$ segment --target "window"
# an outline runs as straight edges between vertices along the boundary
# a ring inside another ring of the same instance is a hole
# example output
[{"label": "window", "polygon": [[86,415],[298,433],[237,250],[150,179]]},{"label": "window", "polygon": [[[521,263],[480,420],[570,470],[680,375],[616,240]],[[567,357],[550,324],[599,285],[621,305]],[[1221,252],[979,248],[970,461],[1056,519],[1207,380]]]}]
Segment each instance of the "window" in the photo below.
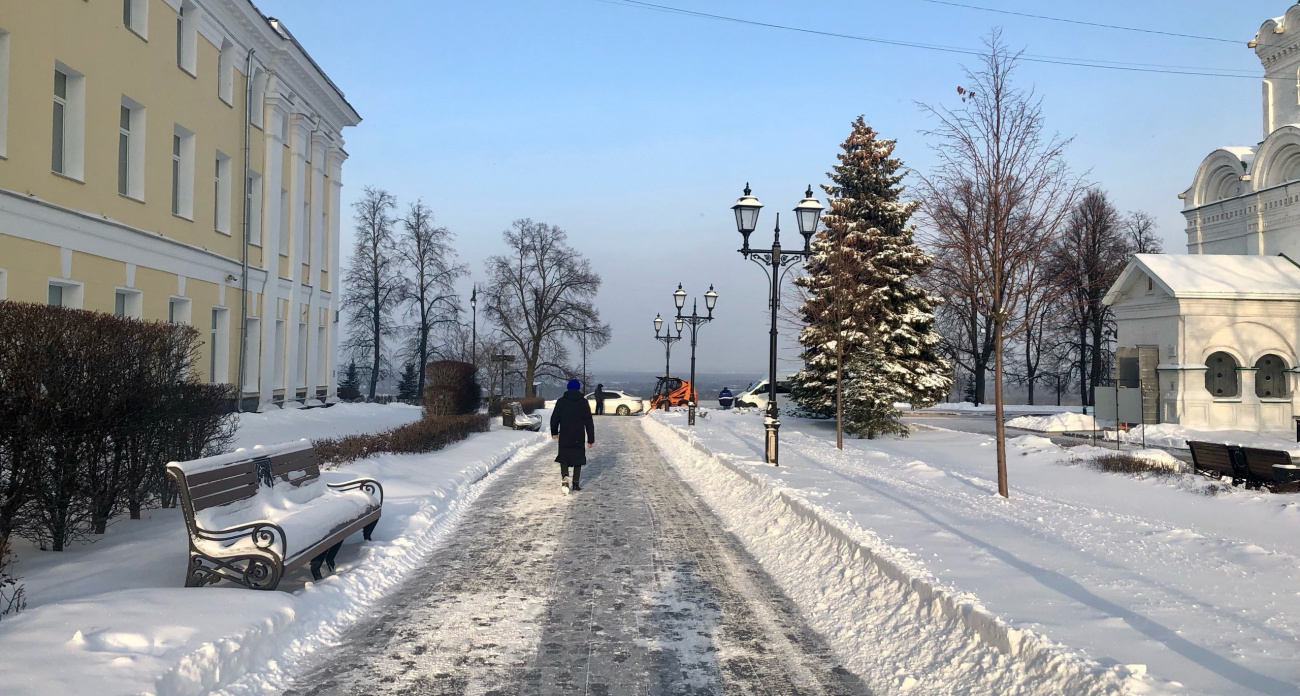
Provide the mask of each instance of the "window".
[{"label": "window", "polygon": [[219,55],[217,84],[218,88],[218,97],[228,105],[233,106],[234,78],[235,48],[234,44],[228,40],[223,40]]},{"label": "window", "polygon": [[115,290],[114,307],[114,315],[118,317],[138,319],[142,317],[142,296],[139,291],[125,288],[119,288]]},{"label": "window", "polygon": [[260,319],[255,317],[247,317],[245,331],[245,350],[243,384],[243,391],[248,392],[255,392],[259,390],[261,331]]},{"label": "window", "polygon": [[307,387],[308,367],[307,363],[308,353],[308,335],[307,330],[309,326],[301,321],[298,325],[297,348],[297,375],[296,387]]},{"label": "window", "polygon": [[190,313],[191,309],[191,302],[188,298],[176,297],[169,298],[168,311],[168,323],[175,325],[189,325],[191,317]]},{"label": "window", "polygon": [[279,255],[287,257],[289,254],[290,245],[289,202],[289,192],[282,188],[280,196],[280,224]]},{"label": "window", "polygon": [[209,382],[216,384],[227,383],[229,370],[229,342],[228,338],[229,324],[229,308],[213,307],[211,311],[211,326],[209,334]]},{"label": "window", "polygon": [[193,220],[194,146],[194,135],[178,125],[174,129],[172,144],[172,211],[174,215]]},{"label": "window", "polygon": [[248,243],[261,247],[262,188],[263,184],[261,175],[255,172],[249,172],[247,183],[247,196],[245,206],[245,213],[248,224]]},{"label": "window", "polygon": [[273,369],[273,384],[275,389],[281,389],[285,388],[286,330],[285,320],[276,320],[275,329],[275,351]]},{"label": "window", "polygon": [[192,76],[197,76],[197,39],[198,9],[192,2],[183,2],[178,13],[176,23],[176,52],[177,65]]},{"label": "window", "polygon": [[84,117],[84,77],[58,63],[54,73],[53,96],[51,171],[79,180],[82,178],[82,156]]},{"label": "window", "polygon": [[214,208],[213,217],[215,230],[224,234],[230,234],[230,209],[231,185],[230,178],[231,158],[218,151],[216,155],[214,171]]},{"label": "window", "polygon": [[252,126],[262,129],[264,124],[265,94],[268,78],[267,72],[259,68],[254,68],[254,75],[252,79],[252,90],[250,110],[250,122]]},{"label": "window", "polygon": [[60,280],[50,280],[47,289],[47,305],[78,309],[82,308],[82,287],[80,283]]},{"label": "window", "polygon": [[1286,364],[1280,356],[1269,354],[1260,358],[1255,364],[1255,387],[1256,395],[1261,398],[1284,398],[1289,396],[1289,392],[1286,371]]},{"label": "window", "polygon": [[322,325],[318,327],[317,334],[317,357],[318,365],[316,386],[324,387],[328,384],[328,374],[329,370],[328,361],[329,352],[327,327]]},{"label": "window", "polygon": [[1226,352],[1217,352],[1210,355],[1206,362],[1207,368],[1205,383],[1206,388],[1214,398],[1234,398],[1239,396],[1238,364],[1235,358]]},{"label": "window", "polygon": [[144,134],[145,110],[139,103],[124,96],[120,108],[118,154],[118,194],[138,200],[144,200],[144,156],[146,138]]},{"label": "window", "polygon": [[9,61],[9,33],[0,28],[0,157],[6,157],[7,127],[8,85]]},{"label": "window", "polygon": [[309,264],[311,259],[311,246],[313,230],[312,229],[310,211],[310,203],[304,200],[302,211],[302,216],[303,230],[300,238],[299,263]]},{"label": "window", "polygon": [[123,0],[123,26],[134,32],[142,38],[147,37],[147,22],[148,0]]}]

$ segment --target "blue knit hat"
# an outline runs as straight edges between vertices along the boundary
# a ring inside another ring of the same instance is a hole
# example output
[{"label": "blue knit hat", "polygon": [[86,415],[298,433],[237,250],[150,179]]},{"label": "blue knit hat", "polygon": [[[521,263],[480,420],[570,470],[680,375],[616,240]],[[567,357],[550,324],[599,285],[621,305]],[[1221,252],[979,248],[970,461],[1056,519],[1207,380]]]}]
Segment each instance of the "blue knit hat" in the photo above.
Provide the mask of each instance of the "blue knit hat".
[{"label": "blue knit hat", "polygon": [[581,383],[577,378],[571,379],[567,382],[567,389],[572,390],[581,390]]}]

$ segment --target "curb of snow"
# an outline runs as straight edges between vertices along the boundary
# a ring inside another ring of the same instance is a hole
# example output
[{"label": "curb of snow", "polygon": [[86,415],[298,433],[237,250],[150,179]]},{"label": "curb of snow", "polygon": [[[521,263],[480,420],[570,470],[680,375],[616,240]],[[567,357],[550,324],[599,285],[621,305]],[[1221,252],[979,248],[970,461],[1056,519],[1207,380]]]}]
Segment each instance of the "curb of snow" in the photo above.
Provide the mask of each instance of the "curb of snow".
[{"label": "curb of snow", "polygon": [[[831,515],[726,455],[714,454],[697,436],[676,426],[647,417],[644,427],[661,448],[665,443],[655,440],[654,430],[669,431],[710,461],[738,476],[757,492],[793,513],[823,548],[791,550],[801,542],[776,509],[766,511],[774,520],[766,526],[753,510],[741,511],[745,525],[720,514],[809,618],[812,626],[825,635],[853,671],[860,673],[877,694],[905,693],[919,686],[927,693],[985,692],[1004,694],[1108,694],[1147,693],[1151,688],[1142,665],[1106,667],[1031,630],[1015,628],[976,604],[973,597],[949,591],[889,560],[903,556],[868,531],[844,529]],[[687,474],[686,480],[718,513],[725,513],[714,498],[732,491],[713,491]],[[814,579],[850,584],[849,588],[810,588]],[[780,542],[765,541],[774,526],[787,540]],[[831,605],[830,599],[846,599],[860,606]],[[835,555],[840,560],[827,567],[824,555]],[[853,565],[866,566],[865,580]],[[947,675],[938,674],[940,665],[952,668]],[[886,635],[905,645],[889,645]],[[872,582],[872,570],[885,580]],[[685,475],[687,463],[675,467]],[[803,561],[808,568],[791,568]],[[925,646],[926,641],[948,645]],[[843,597],[826,596],[839,591]]]},{"label": "curb of snow", "polygon": [[[340,566],[339,572],[316,583],[308,583],[301,592],[288,596],[291,602],[243,631],[205,644],[187,656],[155,681],[156,696],[195,696],[211,692],[229,694],[260,694],[286,689],[297,670],[319,650],[328,646],[417,569],[486,487],[485,479],[504,465],[528,456],[547,444],[547,440],[513,442],[461,472],[474,475],[472,479],[456,482],[445,505],[445,496],[440,490],[422,500],[419,509],[402,520],[404,532],[384,544],[366,544],[358,561]],[[385,456],[417,457],[422,455],[378,455]]]}]

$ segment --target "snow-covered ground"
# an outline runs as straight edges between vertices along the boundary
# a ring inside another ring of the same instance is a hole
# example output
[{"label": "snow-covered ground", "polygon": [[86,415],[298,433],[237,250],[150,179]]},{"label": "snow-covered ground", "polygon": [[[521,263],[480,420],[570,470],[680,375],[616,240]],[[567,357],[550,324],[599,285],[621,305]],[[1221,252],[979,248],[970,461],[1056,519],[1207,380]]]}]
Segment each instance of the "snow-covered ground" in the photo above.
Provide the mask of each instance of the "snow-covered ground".
[{"label": "snow-covered ground", "polygon": [[1073,412],[1063,412],[1047,416],[1021,416],[1011,419],[1005,424],[1009,427],[1044,432],[1068,432],[1091,431],[1096,427],[1096,423],[1091,415],[1084,415]]},{"label": "snow-covered ground", "polygon": [[[1300,642],[1300,556],[1293,543],[1300,526],[1300,497],[1225,488],[1191,475],[1137,477],[1100,472],[1080,463],[1108,450],[1084,446],[1064,449],[1041,437],[1018,437],[1009,448],[1011,499],[997,497],[993,443],[987,436],[940,430],[917,431],[910,439],[846,440],[844,452],[837,451],[828,423],[787,418],[781,430],[781,468],[762,465],[763,425],[759,414],[712,411],[688,434],[683,413],[652,413],[645,426],[665,451],[676,448],[679,468],[778,578],[799,578],[787,589],[855,669],[876,677],[871,685],[884,693],[901,692],[910,678],[918,693],[956,693],[965,674],[984,675],[995,685],[1016,670],[967,645],[942,645],[974,636],[1023,664],[1022,686],[974,687],[973,693],[1042,693],[1044,675],[1092,674],[1101,684],[1123,684],[1123,692],[1143,694],[1300,694],[1300,665],[1294,654]],[[817,549],[816,538],[837,536],[864,547],[886,575],[897,572],[897,586],[843,573]],[[824,526],[786,525],[764,508],[782,502]],[[899,626],[900,646],[861,637],[889,624]],[[774,494],[765,498],[727,493],[747,480]],[[938,666],[945,651],[974,665],[955,672]],[[853,604],[865,594],[871,603],[897,603],[881,610]],[[896,664],[896,685],[880,683]],[[964,631],[943,624],[963,616]]]},{"label": "snow-covered ground", "polygon": [[[995,412],[995,405],[988,403],[977,406],[968,402],[957,402],[939,404],[917,411],[973,413],[986,413],[991,414]],[[1049,413],[1080,412],[1082,407],[1076,405],[1072,406],[1004,404],[1004,413]],[[906,403],[899,405],[911,409]]]},{"label": "snow-covered ground", "polygon": [[[384,514],[370,543],[353,536],[338,555],[338,573],[313,584],[305,568],[290,575],[276,592],[256,592],[226,584],[205,588],[183,588],[187,546],[184,522],[178,509],[146,511],[146,520],[118,520],[98,542],[59,553],[44,553],[19,545],[16,571],[26,584],[29,609],[0,623],[0,690],[5,696],[79,694],[200,694],[228,684],[246,694],[260,693],[282,682],[286,671],[361,615],[375,600],[393,589],[422,560],[482,488],[481,478],[522,450],[546,443],[541,434],[505,430],[495,429],[428,455],[380,455],[322,475],[330,481],[370,475],[384,483]],[[242,415],[237,445],[272,444],[296,439],[380,431],[417,419],[420,411],[414,407],[340,404],[328,409],[292,410]]]},{"label": "snow-covered ground", "polygon": [[[1145,429],[1145,442],[1150,446],[1178,448],[1187,449],[1187,440],[1216,442],[1287,451],[1291,453],[1293,457],[1300,458],[1300,444],[1296,440],[1294,432],[1263,432],[1234,430],[1204,431],[1188,429],[1176,424],[1157,424],[1159,425],[1136,426],[1125,433],[1121,433],[1122,441],[1126,443],[1139,443],[1143,441],[1143,433]],[[1116,437],[1114,429],[1105,433],[1106,439],[1113,441]]]}]

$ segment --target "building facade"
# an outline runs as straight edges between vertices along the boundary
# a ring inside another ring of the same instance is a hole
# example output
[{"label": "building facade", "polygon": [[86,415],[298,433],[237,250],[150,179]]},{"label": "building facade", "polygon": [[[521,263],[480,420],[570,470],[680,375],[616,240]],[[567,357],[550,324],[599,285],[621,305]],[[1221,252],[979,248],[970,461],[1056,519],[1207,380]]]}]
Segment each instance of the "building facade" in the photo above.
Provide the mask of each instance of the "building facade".
[{"label": "building facade", "polygon": [[1296,400],[1300,339],[1300,259],[1300,5],[1292,5],[1284,16],[1266,21],[1250,45],[1266,70],[1262,83],[1263,135],[1258,145],[1221,147],[1204,159],[1182,199],[1187,226],[1187,255],[1137,255],[1104,298],[1114,311],[1117,323],[1117,377],[1121,386],[1142,386],[1144,409],[1158,420],[1201,430],[1290,430],[1300,407]]},{"label": "building facade", "polygon": [[337,368],[341,168],[347,156],[341,133],[361,118],[280,21],[265,17],[247,0],[0,0],[0,299],[55,304],[143,319],[190,324],[201,332],[200,378],[239,387],[245,409],[334,399]]}]

